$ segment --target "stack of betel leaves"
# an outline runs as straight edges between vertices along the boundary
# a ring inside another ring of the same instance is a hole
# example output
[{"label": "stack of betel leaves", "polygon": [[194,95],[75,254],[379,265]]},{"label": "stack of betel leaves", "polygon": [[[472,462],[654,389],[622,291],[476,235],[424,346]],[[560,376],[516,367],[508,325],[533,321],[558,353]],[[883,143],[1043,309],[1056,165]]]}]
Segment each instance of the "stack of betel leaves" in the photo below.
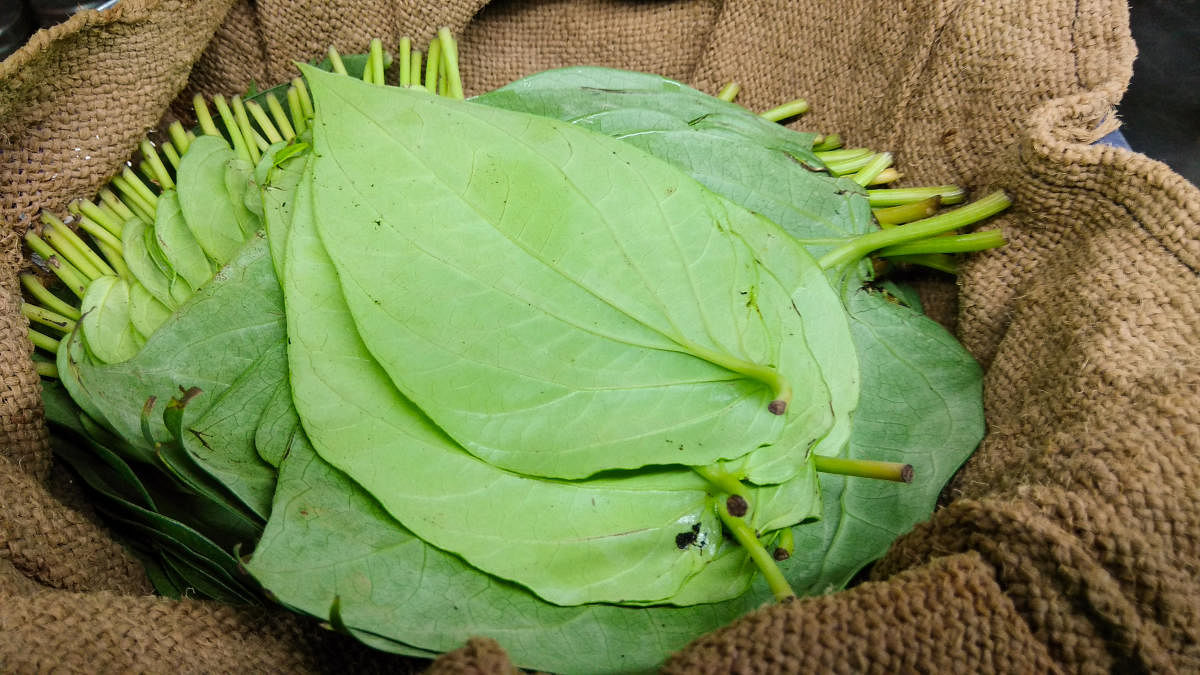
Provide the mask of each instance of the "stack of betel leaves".
[{"label": "stack of betel leaves", "polygon": [[455,648],[472,635],[494,636],[521,667],[576,672],[646,669],[695,638],[773,599],[839,589],[933,508],[938,492],[983,436],[980,368],[951,335],[922,314],[914,292],[879,276],[899,262],[953,270],[953,255],[1003,244],[997,232],[956,233],[1006,207],[1003,193],[941,212],[965,197],[958,187],[870,188],[897,179],[889,154],[841,147],[840,138],[792,131],[775,121],[804,111],[800,102],[758,116],[733,103],[734,86],[713,97],[655,75],[583,66],[540,73],[464,102],[454,41],[444,30],[423,55],[404,40],[393,60],[376,40],[369,54],[301,66],[302,79],[243,98],[196,100],[197,133],[173,124],[166,143],[142,143],[142,158],[64,220],[48,213],[26,240],[42,273],[23,276],[35,343],[56,450],[93,490],[96,505],[138,553],[159,592],[241,603],[281,603],[381,649],[426,657]]}]

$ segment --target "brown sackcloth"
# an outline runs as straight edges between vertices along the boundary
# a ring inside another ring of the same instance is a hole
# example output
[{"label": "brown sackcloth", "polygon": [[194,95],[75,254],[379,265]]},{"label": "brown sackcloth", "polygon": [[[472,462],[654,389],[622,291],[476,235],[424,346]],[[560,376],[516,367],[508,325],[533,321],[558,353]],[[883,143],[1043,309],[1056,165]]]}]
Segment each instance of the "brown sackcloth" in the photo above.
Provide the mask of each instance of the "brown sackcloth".
[{"label": "brown sackcloth", "polygon": [[[814,106],[801,127],[840,132],[855,143],[894,150],[909,184],[957,182],[978,194],[1003,186],[1016,203],[999,221],[1011,244],[965,264],[957,286],[933,284],[930,305],[986,367],[987,438],[947,491],[947,506],[896,544],[864,584],[837,594],[765,608],[695,642],[665,664],[671,672],[1200,672],[1200,306],[1200,192],[1164,166],[1134,153],[1089,144],[1117,125],[1112,109],[1128,83],[1134,54],[1124,1],[1114,0],[571,1],[513,2],[395,0],[122,0],[113,11],[84,14],[36,36],[30,45],[0,64],[0,608],[0,670],[203,672],[404,669],[414,664],[365,650],[294,616],[154,598],[138,565],[108,536],[48,452],[15,274],[20,265],[20,235],[43,206],[60,212],[71,198],[90,197],[130,154],[139,138],[195,91],[227,94],[292,77],[291,61],[318,56],[331,42],[344,51],[362,50],[373,35],[392,43],[406,33],[423,45],[442,24],[461,35],[464,77],[474,93],[553,65],[602,64],[659,72],[713,92],[728,79],[742,82],[744,104],[758,110],[803,94]],[[511,668],[499,644],[477,639],[434,664],[438,672],[505,673]]]}]

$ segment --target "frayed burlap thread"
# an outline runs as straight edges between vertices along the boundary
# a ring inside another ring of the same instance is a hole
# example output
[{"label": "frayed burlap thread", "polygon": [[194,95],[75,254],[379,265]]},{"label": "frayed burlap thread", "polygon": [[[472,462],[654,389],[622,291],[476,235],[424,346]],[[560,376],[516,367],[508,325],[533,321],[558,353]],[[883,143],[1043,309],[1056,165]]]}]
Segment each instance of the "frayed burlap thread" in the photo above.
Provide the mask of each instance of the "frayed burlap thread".
[{"label": "frayed burlap thread", "polygon": [[[410,668],[412,663],[359,648],[296,616],[150,598],[135,564],[90,517],[57,499],[43,486],[51,466],[13,273],[20,266],[18,236],[43,206],[58,210],[71,198],[92,196],[181,91],[171,110],[184,113],[193,92],[230,94],[293,77],[292,60],[318,58],[329,44],[354,52],[378,35],[389,45],[405,34],[422,43],[444,24],[461,36],[463,71],[472,93],[539,70],[578,63],[656,71],[713,92],[728,80],[740,81],[745,105],[760,110],[800,95],[811,100],[813,112],[795,124],[894,152],[909,184],[957,182],[977,195],[1003,186],[1015,206],[988,226],[1003,230],[1010,244],[965,263],[957,282],[922,282],[931,315],[951,326],[985,367],[986,440],[946,491],[946,506],[895,545],[866,583],[845,592],[765,608],[693,643],[666,664],[671,672],[1196,672],[1200,667],[1196,572],[1200,567],[1200,299],[1200,192],[1162,165],[1130,152],[1088,144],[1118,124],[1112,111],[1128,82],[1134,52],[1124,3],[1113,0],[929,0],[816,2],[685,0],[657,3],[593,0],[417,2],[282,0],[195,3],[178,0],[122,0],[122,11],[87,15],[35,39],[32,46],[0,67],[0,207],[5,265],[0,273],[0,482],[0,670],[210,670],[332,671]],[[500,635],[442,656],[436,672],[509,672]],[[69,105],[78,92],[104,94],[87,106]],[[174,50],[153,49],[167,35]]]}]

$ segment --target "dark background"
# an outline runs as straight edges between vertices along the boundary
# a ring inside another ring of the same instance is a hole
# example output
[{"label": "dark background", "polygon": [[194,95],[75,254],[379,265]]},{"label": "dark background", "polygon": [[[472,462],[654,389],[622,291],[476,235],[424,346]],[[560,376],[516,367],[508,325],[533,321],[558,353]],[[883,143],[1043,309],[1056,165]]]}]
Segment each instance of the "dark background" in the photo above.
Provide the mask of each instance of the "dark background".
[{"label": "dark background", "polygon": [[1119,114],[1123,122],[1122,132],[1133,149],[1165,162],[1194,184],[1200,185],[1200,0],[1133,0],[1130,5],[1132,33],[1139,49],[1132,82],[1119,108]]}]

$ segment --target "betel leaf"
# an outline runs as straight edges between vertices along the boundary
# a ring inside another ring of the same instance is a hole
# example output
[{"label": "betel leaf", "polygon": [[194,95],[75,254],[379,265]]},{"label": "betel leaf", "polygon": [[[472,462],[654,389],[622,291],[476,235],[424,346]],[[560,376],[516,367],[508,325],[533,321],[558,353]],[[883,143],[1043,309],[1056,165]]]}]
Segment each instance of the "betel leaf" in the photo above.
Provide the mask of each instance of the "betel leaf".
[{"label": "betel leaf", "polygon": [[[285,267],[289,368],[293,397],[308,436],[321,455],[352,476],[392,514],[428,542],[461,555],[475,567],[528,586],[538,594],[560,604],[600,601],[666,601],[720,552],[725,545],[704,482],[687,470],[574,482],[546,481],[505,472],[472,456],[448,438],[402,396],[362,344],[340,291],[335,270],[321,245],[309,210],[297,208],[293,213]],[[697,526],[705,545],[679,549],[675,538]]]},{"label": "betel leaf", "polygon": [[[869,271],[860,265],[841,285],[862,367],[862,402],[854,418],[853,435],[847,427],[840,438],[832,431],[815,450],[822,454],[913,463],[916,483],[907,485],[844,478],[828,474],[820,475],[825,511],[822,521],[796,527],[796,559],[808,573],[793,579],[797,590],[811,593],[840,588],[860,568],[883,553],[894,538],[929,515],[943,483],[976,446],[983,434],[980,368],[943,328],[919,316],[919,301],[910,290],[885,282],[882,286],[918,308],[915,313],[859,286]],[[630,100],[621,92],[646,80],[643,74],[584,67],[536,74],[473,99],[479,103],[557,117],[612,134],[682,168],[712,190],[775,221],[817,256],[829,251],[837,240],[877,230],[863,189],[851,181],[818,175],[798,165],[786,154],[750,134],[711,135],[691,124],[666,98]],[[691,99],[723,108],[728,116],[738,114],[702,93],[690,89]]]},{"label": "betel leaf", "polygon": [[[551,120],[309,73],[317,110],[314,170],[316,220],[362,339],[399,389],[469,451],[495,465],[532,475],[577,478],[607,469],[671,463],[705,464],[777,442],[799,458],[832,424],[825,380],[849,376],[854,364],[831,364],[825,373],[813,358],[806,340],[822,336],[795,311],[791,298],[802,282],[764,267],[744,240],[776,226],[721,199],[668,165],[622,143]],[[796,268],[817,266],[799,247],[784,247]],[[776,399],[788,399],[786,415],[771,414]],[[359,166],[376,168],[366,182]],[[825,301],[836,309],[836,295],[826,294]]]},{"label": "betel leaf", "polygon": [[88,287],[81,304],[81,318],[77,335],[81,335],[90,353],[102,363],[117,363],[128,359],[138,353],[144,343],[144,338],[131,324],[129,284],[125,279],[113,276],[103,276],[94,280]]},{"label": "betel leaf", "polygon": [[159,247],[174,272],[186,282],[191,290],[196,291],[211,278],[215,270],[185,222],[180,206],[178,192],[174,190],[166,190],[159,196],[155,214],[155,221],[153,229]]},{"label": "betel leaf", "polygon": [[214,136],[200,136],[193,141],[181,159],[176,178],[180,208],[188,227],[207,255],[219,265],[224,264],[240,249],[247,236],[241,223],[247,213],[241,191],[236,198],[230,193],[227,177],[230,162],[236,158],[234,152],[223,138]]},{"label": "betel leaf", "polygon": [[437,652],[455,649],[471,636],[488,635],[499,641],[517,665],[559,672],[631,672],[649,669],[698,636],[716,629],[771,598],[761,581],[752,592],[726,602],[682,608],[666,607],[628,608],[600,604],[565,607],[546,603],[522,587],[479,572],[460,558],[429,545],[390,517],[380,504],[353,481],[321,459],[301,437],[281,465],[273,515],[247,569],[284,604],[325,620],[334,599],[339,597],[344,624]]},{"label": "betel leaf", "polygon": [[896,538],[928,517],[943,486],[983,438],[982,370],[968,352],[939,324],[913,310],[890,301],[880,292],[857,288],[846,296],[852,331],[861,356],[863,390],[850,442],[840,456],[909,463],[914,467],[914,482],[908,485],[821,474],[825,514],[821,521],[794,528],[796,565],[811,571],[795,584],[796,591],[815,594],[840,589],[868,562],[881,556]]},{"label": "betel leaf", "polygon": [[[551,117],[613,136],[678,167],[711,190],[756,213],[763,214],[805,244],[810,253],[820,256],[837,242],[876,229],[863,189],[851,180],[829,178],[808,168],[819,163],[811,152],[813,135],[793,132],[739,107],[659,76],[604,68],[575,67],[538,73],[472,99],[476,103]],[[850,435],[850,418],[859,397],[856,377],[828,378],[835,419],[834,426],[813,450],[818,453],[836,454]],[[758,483],[786,481],[793,471],[789,454],[778,448],[773,452],[759,452],[737,464],[749,480]],[[839,338],[812,345],[822,363],[847,363],[854,359],[852,344]]]}]

